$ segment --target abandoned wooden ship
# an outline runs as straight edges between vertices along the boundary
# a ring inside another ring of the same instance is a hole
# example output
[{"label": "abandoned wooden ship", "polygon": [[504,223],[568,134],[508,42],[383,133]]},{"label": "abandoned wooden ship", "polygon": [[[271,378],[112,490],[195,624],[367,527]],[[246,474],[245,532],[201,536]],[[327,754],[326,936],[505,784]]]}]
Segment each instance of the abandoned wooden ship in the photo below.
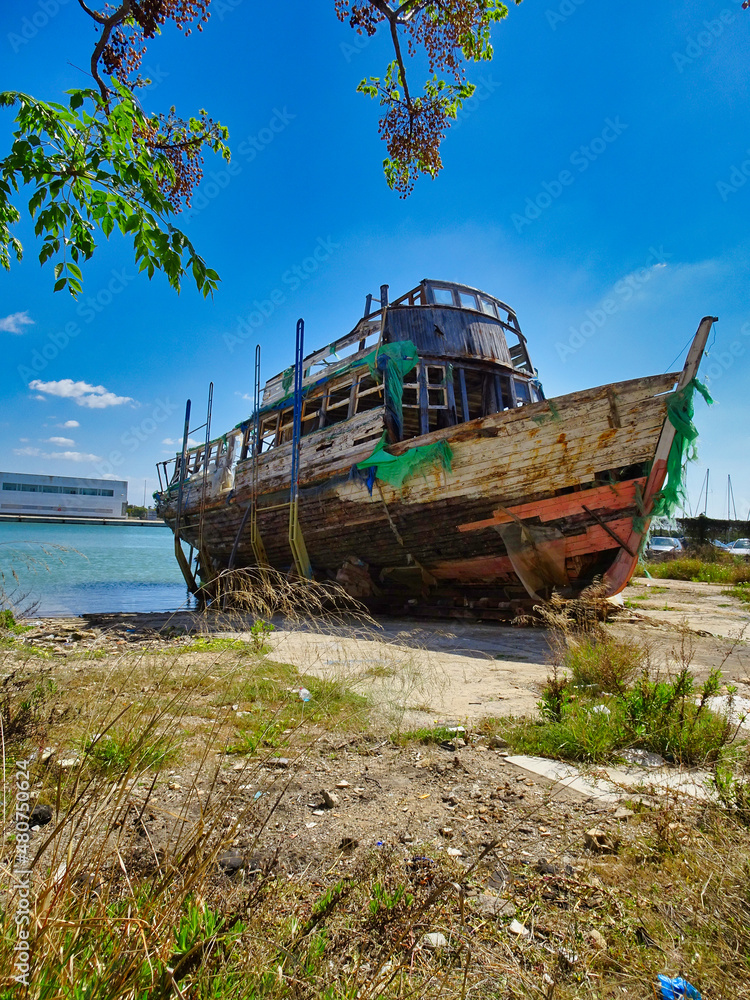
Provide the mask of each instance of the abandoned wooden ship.
[{"label": "abandoned wooden ship", "polygon": [[[690,437],[694,380],[714,318],[702,319],[682,372],[643,377],[546,399],[513,308],[495,297],[465,285],[424,279],[417,287],[390,303],[385,284],[375,302],[368,296],[364,315],[351,332],[322,349],[303,357],[303,322],[298,323],[296,364],[267,381],[261,400],[257,348],[254,414],[223,436],[189,448],[189,402],[182,451],[170,462],[159,462],[158,512],[175,532],[175,553],[191,591],[207,586],[227,569],[265,566],[317,580],[336,580],[353,595],[378,611],[505,619],[550,596],[554,589],[571,596],[601,578],[610,595],[621,591],[634,571],[651,514],[662,510],[666,491],[679,489],[682,456]],[[184,554],[181,542],[191,545],[190,559]]]}]

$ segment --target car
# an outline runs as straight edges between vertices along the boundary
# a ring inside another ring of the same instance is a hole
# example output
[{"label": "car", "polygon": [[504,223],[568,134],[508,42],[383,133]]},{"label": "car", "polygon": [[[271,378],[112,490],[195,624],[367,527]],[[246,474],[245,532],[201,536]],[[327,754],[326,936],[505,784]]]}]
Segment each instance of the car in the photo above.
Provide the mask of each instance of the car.
[{"label": "car", "polygon": [[740,538],[735,541],[728,547],[728,551],[733,555],[739,556],[745,558],[750,558],[750,539],[746,538]]},{"label": "car", "polygon": [[649,540],[646,549],[646,555],[650,557],[659,556],[677,555],[683,551],[683,546],[678,538],[663,536],[652,536]]}]

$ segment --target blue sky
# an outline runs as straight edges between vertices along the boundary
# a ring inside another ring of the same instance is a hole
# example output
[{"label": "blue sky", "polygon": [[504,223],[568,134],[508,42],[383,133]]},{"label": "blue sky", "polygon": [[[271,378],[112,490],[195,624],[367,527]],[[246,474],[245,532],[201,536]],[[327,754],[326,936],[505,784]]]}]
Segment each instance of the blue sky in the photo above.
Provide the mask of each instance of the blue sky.
[{"label": "blue sky", "polygon": [[[444,171],[436,181],[422,180],[407,201],[388,190],[383,177],[376,104],[354,91],[362,76],[381,73],[390,51],[380,35],[366,44],[336,18],[331,3],[287,4],[283,22],[270,6],[243,0],[213,0],[214,15],[203,32],[184,39],[173,26],[150,46],[143,65],[154,82],[142,99],[147,110],[207,111],[230,128],[233,164],[208,160],[205,179],[181,225],[223,280],[213,300],[204,301],[187,283],[179,297],[158,276],[150,283],[136,272],[128,245],[113,236],[86,267],[84,291],[78,302],[53,290],[51,268],[40,268],[29,225],[18,228],[27,253],[23,264],[0,276],[0,467],[7,470],[129,479],[134,502],[155,487],[154,464],[175,451],[187,395],[202,413],[209,380],[214,380],[214,429],[220,433],[249,413],[255,341],[262,344],[264,378],[287,366],[293,358],[295,321],[304,316],[309,350],[348,331],[362,313],[365,295],[388,282],[395,297],[429,276],[481,286],[514,306],[548,396],[681,366],[684,350],[704,314],[720,316],[702,371],[717,402],[709,409],[697,402],[701,457],[688,474],[692,503],[710,466],[709,514],[726,511],[726,477],[731,474],[739,516],[750,510],[749,424],[750,289],[750,16],[737,0],[612,4],[584,0],[521,4],[494,32],[495,60],[469,69],[478,90],[443,144]],[[68,87],[83,86],[94,34],[74,0],[18,0],[0,10],[0,86],[55,100]],[[0,150],[9,138],[11,113],[0,111]],[[267,314],[253,330],[247,320],[259,308]]]}]

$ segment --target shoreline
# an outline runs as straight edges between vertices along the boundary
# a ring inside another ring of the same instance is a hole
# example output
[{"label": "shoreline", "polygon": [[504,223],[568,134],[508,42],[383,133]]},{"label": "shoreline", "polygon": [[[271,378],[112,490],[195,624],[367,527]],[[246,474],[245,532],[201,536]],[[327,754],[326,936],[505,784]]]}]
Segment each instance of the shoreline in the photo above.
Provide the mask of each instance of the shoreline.
[{"label": "shoreline", "polygon": [[0,517],[0,523],[14,523],[23,522],[28,523],[93,525],[149,527],[168,527],[167,522],[160,519],[146,519],[99,517],[85,517],[44,515],[8,514],[2,513]]}]

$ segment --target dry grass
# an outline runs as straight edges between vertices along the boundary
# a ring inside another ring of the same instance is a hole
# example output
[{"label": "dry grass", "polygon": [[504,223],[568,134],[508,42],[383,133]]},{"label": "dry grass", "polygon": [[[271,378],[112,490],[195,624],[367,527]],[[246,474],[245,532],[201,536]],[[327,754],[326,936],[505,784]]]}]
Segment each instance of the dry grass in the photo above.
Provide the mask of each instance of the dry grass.
[{"label": "dry grass", "polygon": [[[333,663],[327,676],[305,675],[262,650],[274,638],[264,629],[251,633],[252,611],[223,608],[199,634],[120,651],[93,649],[90,659],[34,649],[14,632],[1,651],[5,835],[0,856],[1,927],[0,996],[101,1000],[161,998],[241,1000],[522,997],[562,1000],[650,996],[657,972],[683,973],[709,997],[750,998],[750,872],[747,865],[750,836],[738,812],[668,801],[635,814],[623,830],[619,854],[602,858],[583,851],[586,812],[573,805],[551,870],[535,868],[511,843],[514,826],[534,820],[534,810],[518,809],[499,832],[488,827],[486,847],[458,860],[426,843],[350,853],[345,843],[336,857],[307,857],[284,871],[263,845],[295,778],[295,762],[307,767],[320,738],[331,732],[353,738],[393,731],[393,713],[363,696],[358,686],[365,676],[404,700],[416,689],[407,650],[384,651],[382,665]],[[20,883],[12,819],[17,803],[14,770],[18,759],[30,759],[31,801],[50,804],[54,819],[31,837],[29,858],[33,884],[29,989],[13,981]],[[321,594],[314,622],[298,611],[298,628],[339,629],[342,643],[372,631],[372,623],[333,610]],[[551,609],[581,650],[597,635],[599,613],[584,605]],[[257,862],[231,879],[217,862],[242,831]],[[630,685],[626,652],[609,648],[605,688]],[[430,742],[447,733],[399,734],[395,742]],[[520,937],[509,929],[512,915],[530,932]],[[174,769],[184,786],[168,800]],[[579,667],[590,678],[594,658],[587,653]],[[263,592],[262,607],[272,612],[271,593]],[[437,949],[425,934],[443,935]],[[513,912],[489,912],[504,902]],[[275,767],[282,752],[290,767]],[[48,744],[58,751],[45,760]]]}]

